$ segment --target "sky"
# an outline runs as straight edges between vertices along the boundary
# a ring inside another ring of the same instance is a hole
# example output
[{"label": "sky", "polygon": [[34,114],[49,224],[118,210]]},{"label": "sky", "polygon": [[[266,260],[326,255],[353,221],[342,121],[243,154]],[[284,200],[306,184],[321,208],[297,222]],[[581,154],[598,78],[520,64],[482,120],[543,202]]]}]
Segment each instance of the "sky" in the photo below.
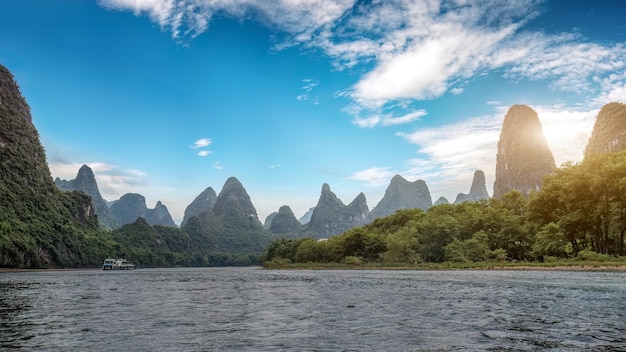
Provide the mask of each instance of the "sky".
[{"label": "sky", "polygon": [[176,222],[181,222],[185,209],[207,186],[219,193],[228,177],[235,176],[247,190],[261,220],[287,204],[298,218],[318,202],[323,182],[347,205],[362,191],[371,210],[376,206],[393,176],[398,174],[410,181],[425,180],[434,201],[442,196],[453,202],[459,192],[468,193],[475,170],[484,170],[490,195],[493,191],[497,145],[504,115],[512,104],[527,104],[537,112],[557,166],[566,161],[580,161],[599,109],[610,101],[626,102],[626,1],[456,0],[356,0],[1,0],[0,5],[0,63],[11,70],[31,108],[34,123],[44,147],[52,176],[73,180],[83,163],[93,170],[103,197],[111,202],[130,192],[144,195],[150,209],[159,201],[166,205]]}]

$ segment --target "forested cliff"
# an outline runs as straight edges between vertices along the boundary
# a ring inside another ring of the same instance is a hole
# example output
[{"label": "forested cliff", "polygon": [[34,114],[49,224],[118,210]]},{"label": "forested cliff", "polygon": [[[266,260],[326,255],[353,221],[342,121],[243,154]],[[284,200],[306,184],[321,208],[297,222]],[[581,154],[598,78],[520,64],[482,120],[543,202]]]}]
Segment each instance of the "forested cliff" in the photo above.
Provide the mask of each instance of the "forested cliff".
[{"label": "forested cliff", "polygon": [[40,142],[38,133],[32,122],[29,108],[10,72],[0,64],[0,200],[0,266],[20,267],[63,266],[82,266],[100,261],[97,219],[90,198],[83,193],[59,191],[53,182],[46,162],[44,150]]}]

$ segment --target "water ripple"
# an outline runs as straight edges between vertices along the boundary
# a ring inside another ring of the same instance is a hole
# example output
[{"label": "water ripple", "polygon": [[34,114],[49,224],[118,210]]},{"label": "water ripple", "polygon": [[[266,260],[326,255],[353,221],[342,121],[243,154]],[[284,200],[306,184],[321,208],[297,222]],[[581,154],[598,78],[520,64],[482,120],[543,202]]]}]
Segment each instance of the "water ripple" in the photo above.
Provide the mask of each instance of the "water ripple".
[{"label": "water ripple", "polygon": [[128,272],[72,271],[0,273],[0,349],[38,351],[102,351],[119,350],[146,351],[534,351],[626,351],[626,273],[506,271],[267,271],[251,268],[192,268],[188,269],[153,269]]}]

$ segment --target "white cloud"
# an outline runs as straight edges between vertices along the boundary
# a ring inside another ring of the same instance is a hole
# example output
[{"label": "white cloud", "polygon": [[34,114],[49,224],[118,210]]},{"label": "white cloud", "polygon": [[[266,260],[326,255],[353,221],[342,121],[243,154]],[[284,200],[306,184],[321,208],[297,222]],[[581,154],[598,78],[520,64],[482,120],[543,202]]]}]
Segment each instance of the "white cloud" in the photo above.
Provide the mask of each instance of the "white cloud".
[{"label": "white cloud", "polygon": [[421,110],[412,111],[400,116],[396,116],[390,113],[383,114],[381,113],[373,113],[365,117],[360,116],[362,110],[355,110],[351,112],[355,115],[352,122],[356,125],[362,128],[371,128],[381,124],[385,126],[404,124],[416,121],[421,117],[427,114],[426,110],[420,109]]},{"label": "white cloud", "polygon": [[389,170],[389,167],[373,167],[368,169],[357,172],[353,174],[348,178],[357,181],[362,182],[370,186],[379,186],[383,185],[388,184],[390,180],[395,174],[395,173]]},{"label": "white cloud", "polygon": [[268,25],[290,33],[294,42],[307,42],[319,28],[331,23],[338,19],[344,12],[352,7],[354,0],[338,0],[334,1],[318,0],[99,0],[100,5],[110,9],[131,11],[136,15],[146,15],[164,30],[171,31],[173,38],[182,40],[195,37],[208,29],[211,20],[216,13],[241,18],[254,18]]},{"label": "white cloud", "polygon": [[194,142],[192,146],[189,146],[193,149],[197,149],[202,148],[209,146],[212,142],[212,140],[207,138],[203,138]]},{"label": "white cloud", "polygon": [[212,142],[212,140],[207,138],[203,138],[194,142],[190,147],[190,148],[198,150],[197,155],[201,157],[205,157],[213,153],[211,152],[213,151],[205,150],[199,150],[199,149],[208,147]]},{"label": "white cloud", "polygon": [[406,114],[402,116],[385,116],[382,121],[383,125],[393,125],[409,123],[417,120],[428,113],[425,110],[421,109],[420,110],[414,111]]},{"label": "white cloud", "polygon": [[[415,110],[411,103],[437,98],[448,92],[456,95],[464,92],[459,83],[466,87],[474,78],[493,73],[513,81],[529,80],[544,81],[554,90],[578,94],[588,108],[561,106],[533,107],[538,113],[557,164],[566,160],[579,160],[598,108],[609,101],[626,101],[626,48],[623,43],[592,43],[581,35],[569,33],[554,35],[532,31],[525,25],[542,11],[542,0],[445,1],[437,0],[408,0],[357,2],[353,0],[163,0],[99,0],[101,5],[111,9],[132,11],[137,15],[146,15],[175,38],[192,38],[206,30],[212,17],[218,13],[245,19],[254,19],[287,35],[277,49],[297,45],[321,50],[332,59],[336,70],[351,69],[363,73],[351,87],[347,87],[337,95],[352,100],[342,111],[351,116],[354,124],[363,128],[393,125],[411,122],[426,114],[426,110]],[[455,124],[403,133],[399,136],[418,146],[419,157],[409,160],[406,169],[399,174],[428,180],[440,175],[443,181],[432,186],[431,190],[452,190],[454,182],[466,182],[475,169],[483,169],[488,180],[493,179],[497,141],[504,113],[502,103],[488,100],[486,104],[497,109],[495,115],[472,118]],[[388,168],[374,167],[352,175],[352,179],[376,183],[393,173]],[[318,82],[306,79],[297,100],[307,100]],[[197,141],[193,148],[203,148]]]},{"label": "white cloud", "polygon": [[123,195],[127,193],[138,193],[140,189],[148,186],[148,175],[143,171],[131,169],[124,169],[118,166],[102,162],[82,163],[73,163],[51,162],[48,164],[52,177],[67,180],[75,179],[79,169],[83,165],[89,166],[93,172],[100,192],[104,199],[111,200],[119,199]]},{"label": "white cloud", "polygon": [[223,168],[223,167],[221,163],[222,162],[214,162],[213,165],[214,169],[218,170],[222,170]]},{"label": "white cloud", "polygon": [[553,106],[551,107],[540,107],[534,108],[537,113],[542,124],[542,128],[547,141],[555,159],[556,166],[560,166],[563,162],[570,161],[578,161],[582,160],[584,151],[589,139],[599,109],[574,109],[561,106]]},{"label": "white cloud", "polygon": [[[599,84],[599,78],[617,71],[623,70],[625,66],[626,49],[623,44],[609,45],[582,42],[578,35],[564,34],[553,37],[536,34],[532,35],[520,35],[511,42],[523,56],[507,62],[507,67],[505,77],[512,78],[527,78],[533,80],[549,79],[551,88],[582,94],[599,94],[606,88]],[[624,76],[620,79],[624,83]],[[497,57],[494,62],[498,61]]]},{"label": "white cloud", "polygon": [[451,89],[450,88],[450,92],[454,95],[458,95],[463,93],[464,92],[464,88],[456,87]]},{"label": "white cloud", "polygon": [[381,121],[381,117],[377,115],[372,115],[366,118],[356,117],[353,119],[353,123],[362,128],[371,128],[376,126]]},{"label": "white cloud", "polygon": [[[304,92],[297,96],[296,95],[296,99],[301,101],[305,101],[310,99],[309,95],[319,84],[318,82],[312,79],[304,79],[303,82],[305,85],[299,89]],[[314,104],[318,104],[320,102],[315,101]]]},{"label": "white cloud", "polygon": [[[524,26],[541,12],[542,0],[501,0],[472,2],[429,0],[419,1],[407,0],[360,2],[353,0],[328,1],[324,0],[99,0],[99,5],[110,9],[131,11],[136,15],[146,15],[163,29],[171,32],[175,39],[192,38],[208,29],[211,19],[217,14],[255,20],[286,35],[283,42],[277,45],[278,49],[299,44],[307,47],[320,48],[332,59],[337,70],[365,63],[369,64],[367,71],[348,92],[348,96],[365,108],[379,113],[382,106],[403,99],[421,100],[437,98],[449,90],[453,94],[462,93],[462,88],[450,88],[456,81],[466,81],[496,69],[510,79],[550,80],[552,88],[582,94],[590,93],[618,98],[626,84],[624,77],[608,85],[603,83],[607,75],[626,68],[624,44],[598,44],[587,42],[581,35],[568,33],[553,35],[530,31]],[[308,93],[318,84],[312,80],[305,80],[302,94],[296,96],[300,101],[309,99]],[[357,125],[371,126],[373,117],[356,118]]]}]

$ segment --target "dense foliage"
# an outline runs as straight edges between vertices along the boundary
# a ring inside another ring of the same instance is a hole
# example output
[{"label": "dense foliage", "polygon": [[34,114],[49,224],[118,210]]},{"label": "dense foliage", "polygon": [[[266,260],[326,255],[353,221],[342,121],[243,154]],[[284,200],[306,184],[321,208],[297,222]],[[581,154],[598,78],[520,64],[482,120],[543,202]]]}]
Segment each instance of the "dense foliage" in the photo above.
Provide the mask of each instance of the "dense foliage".
[{"label": "dense foliage", "polygon": [[106,244],[98,235],[98,224],[89,198],[80,192],[60,192],[54,184],[45,160],[45,152],[39,141],[39,135],[31,120],[30,111],[9,71],[0,64],[0,267],[39,267],[51,265],[70,267],[87,265],[101,260],[100,249],[106,248]]},{"label": "dense foliage", "polygon": [[325,241],[309,239],[276,239],[263,253],[262,260],[270,266],[288,262],[299,263],[311,262],[356,264],[369,262],[414,264],[426,262],[538,261],[569,257],[600,258],[604,255],[625,255],[624,234],[626,227],[626,152],[591,156],[577,164],[568,164],[545,178],[543,189],[527,198],[515,190],[498,199],[455,205],[444,204],[433,207],[425,212],[419,209],[401,210],[392,216],[378,219],[366,226],[352,229]]},{"label": "dense foliage", "polygon": [[158,225],[150,226],[144,218],[138,218],[133,224],[128,224],[107,234],[115,243],[109,254],[110,256],[128,258],[141,267],[209,266],[248,265],[258,264],[258,255],[260,249],[255,252],[248,252],[246,247],[242,247],[237,250],[230,251],[218,248],[215,241],[208,236],[203,236],[198,230],[196,217],[192,217],[187,225],[182,229]]}]

